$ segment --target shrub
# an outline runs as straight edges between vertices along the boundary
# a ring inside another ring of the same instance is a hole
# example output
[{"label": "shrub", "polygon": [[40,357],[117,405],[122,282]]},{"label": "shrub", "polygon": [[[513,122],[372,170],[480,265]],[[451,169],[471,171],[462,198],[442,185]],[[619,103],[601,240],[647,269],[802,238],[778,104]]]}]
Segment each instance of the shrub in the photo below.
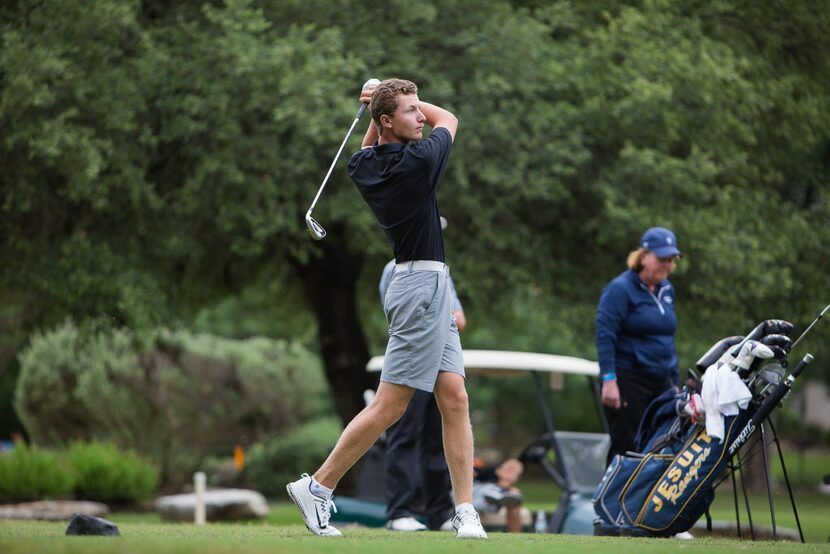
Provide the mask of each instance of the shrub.
[{"label": "shrub", "polygon": [[21,370],[15,393],[15,406],[33,442],[46,446],[65,446],[69,440],[97,440],[132,449],[156,463],[164,483],[172,486],[186,482],[205,456],[229,450],[235,442],[253,442],[270,435],[284,433],[300,422],[331,413],[327,384],[317,358],[297,344],[260,338],[238,341],[178,331],[159,330],[139,337],[130,331],[99,324],[80,328],[69,321],[51,331],[33,336],[30,345],[19,355]]},{"label": "shrub", "polygon": [[318,467],[326,458],[338,439],[342,429],[340,420],[333,417],[325,417],[301,425],[285,435],[256,444],[249,449],[246,464],[242,477],[243,484],[267,495],[275,496],[284,494],[285,482],[296,480],[302,472]]},{"label": "shrub", "polygon": [[56,453],[35,447],[29,447],[19,443],[10,453],[0,454],[0,499],[11,501],[18,501],[67,496],[73,490],[73,479],[69,470]]},{"label": "shrub", "polygon": [[158,487],[159,474],[157,468],[151,463],[141,458],[132,451],[121,451],[115,445],[96,442],[87,443],[77,442],[72,444],[67,453],[67,458],[75,479],[74,491],[77,498],[102,501],[136,501],[151,496]]}]

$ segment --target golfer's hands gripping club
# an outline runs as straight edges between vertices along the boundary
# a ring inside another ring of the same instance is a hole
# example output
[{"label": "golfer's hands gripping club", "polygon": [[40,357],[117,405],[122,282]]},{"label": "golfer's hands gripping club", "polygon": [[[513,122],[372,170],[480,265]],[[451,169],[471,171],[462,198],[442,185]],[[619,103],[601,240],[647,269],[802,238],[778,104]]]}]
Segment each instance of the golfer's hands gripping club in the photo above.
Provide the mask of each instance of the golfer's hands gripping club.
[{"label": "golfer's hands gripping club", "polygon": [[360,119],[363,114],[370,103],[375,89],[381,82],[377,79],[373,78],[366,81],[363,86],[360,97],[361,106],[357,114],[356,119]]}]

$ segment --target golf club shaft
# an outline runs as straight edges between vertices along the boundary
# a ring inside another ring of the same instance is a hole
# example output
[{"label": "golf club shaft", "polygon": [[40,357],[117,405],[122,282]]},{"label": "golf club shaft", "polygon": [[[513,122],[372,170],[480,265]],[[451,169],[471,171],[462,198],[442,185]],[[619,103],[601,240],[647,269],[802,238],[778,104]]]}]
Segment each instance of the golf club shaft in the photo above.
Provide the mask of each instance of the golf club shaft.
[{"label": "golf club shaft", "polygon": [[323,191],[326,184],[348,140],[352,134],[355,127],[365,111],[367,106],[366,104],[361,104],[361,105],[352,124],[339,148],[335,157],[327,172],[319,189],[312,203],[307,212],[307,215],[310,215]]},{"label": "golf club shaft", "polygon": [[792,345],[790,348],[790,352],[796,347],[807,334],[825,314],[830,308],[830,304],[828,304],[820,313],[818,316],[799,337]]}]

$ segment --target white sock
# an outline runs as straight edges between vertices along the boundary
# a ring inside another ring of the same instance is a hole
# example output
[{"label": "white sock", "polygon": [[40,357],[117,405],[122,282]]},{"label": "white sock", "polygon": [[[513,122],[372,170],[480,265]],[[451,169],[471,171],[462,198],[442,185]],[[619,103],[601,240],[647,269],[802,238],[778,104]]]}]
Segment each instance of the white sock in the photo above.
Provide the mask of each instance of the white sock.
[{"label": "white sock", "polygon": [[470,503],[463,503],[461,504],[460,504],[455,507],[456,513],[460,512],[461,511],[471,511],[469,510],[475,511],[473,505]]},{"label": "white sock", "polygon": [[312,476],[311,478],[310,491],[317,496],[325,498],[330,498],[333,493],[333,489],[331,489],[322,485]]}]

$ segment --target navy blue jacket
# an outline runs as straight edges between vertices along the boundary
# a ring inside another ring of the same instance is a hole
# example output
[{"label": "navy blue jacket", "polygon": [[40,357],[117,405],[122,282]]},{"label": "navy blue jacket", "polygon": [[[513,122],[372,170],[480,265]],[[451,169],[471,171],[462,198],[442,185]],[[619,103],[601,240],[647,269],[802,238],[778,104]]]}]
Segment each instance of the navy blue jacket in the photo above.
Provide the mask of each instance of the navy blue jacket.
[{"label": "navy blue jacket", "polygon": [[620,373],[634,373],[659,379],[668,379],[677,384],[679,379],[678,362],[674,337],[677,325],[674,304],[674,289],[668,280],[662,281],[653,293],[641,280],[636,272],[627,270],[608,283],[603,290],[597,309],[595,342],[598,354],[601,376],[613,371]]}]

